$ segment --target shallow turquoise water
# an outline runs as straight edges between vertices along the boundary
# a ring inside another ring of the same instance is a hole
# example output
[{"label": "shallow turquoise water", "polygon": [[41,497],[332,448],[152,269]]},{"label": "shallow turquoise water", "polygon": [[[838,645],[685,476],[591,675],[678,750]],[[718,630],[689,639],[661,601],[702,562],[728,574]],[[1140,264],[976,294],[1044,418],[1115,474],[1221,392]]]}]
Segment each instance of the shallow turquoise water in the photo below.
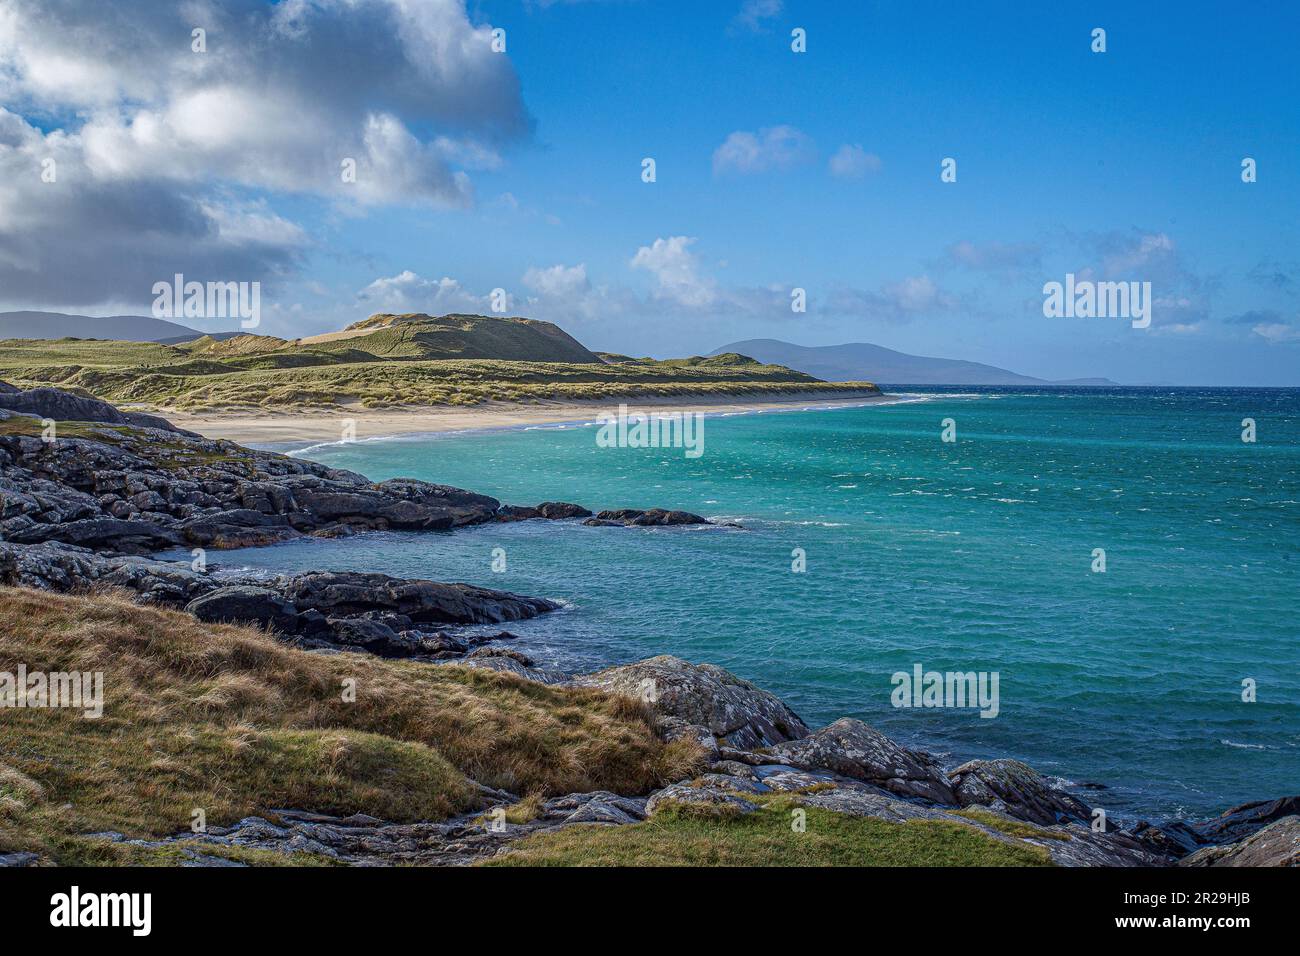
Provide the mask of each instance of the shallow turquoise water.
[{"label": "shallow turquoise water", "polygon": [[[811,725],[851,715],[953,762],[975,756],[1015,756],[1064,779],[1108,783],[1088,799],[1114,813],[1206,815],[1238,802],[1300,792],[1300,631],[1295,614],[1300,565],[1300,390],[1012,390],[938,394],[903,405],[708,418],[703,457],[688,460],[679,450],[597,448],[593,427],[539,428],[312,448],[307,456],[379,479],[406,475],[458,485],[520,504],[569,499],[593,508],[670,506],[741,522],[747,530],[617,529],[535,521],[436,535],[384,533],[226,553],[222,564],[282,570],[347,568],[470,582],[565,600],[565,611],[511,628],[524,637],[518,648],[549,664],[579,669],[666,653],[720,664],[784,697]],[[920,663],[926,670],[998,672],[1000,713],[982,720],[974,709],[893,707],[891,675]],[[1244,416],[1258,420],[1258,443],[1239,440]],[[958,441],[940,441],[941,419],[955,419]],[[1258,702],[1240,700],[1245,678],[1258,682]],[[1091,572],[1094,548],[1106,549],[1107,572]],[[807,572],[791,572],[794,548],[806,550]],[[492,551],[506,549],[507,571],[491,572]]]}]

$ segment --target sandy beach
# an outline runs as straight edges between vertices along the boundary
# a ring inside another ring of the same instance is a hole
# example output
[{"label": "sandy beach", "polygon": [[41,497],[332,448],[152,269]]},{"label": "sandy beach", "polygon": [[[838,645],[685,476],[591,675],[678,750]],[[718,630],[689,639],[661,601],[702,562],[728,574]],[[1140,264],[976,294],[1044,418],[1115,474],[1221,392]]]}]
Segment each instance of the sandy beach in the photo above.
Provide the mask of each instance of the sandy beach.
[{"label": "sandy beach", "polygon": [[594,401],[557,401],[534,404],[490,403],[472,407],[432,406],[374,410],[357,405],[317,411],[276,413],[245,411],[216,411],[193,415],[167,411],[161,413],[178,426],[212,438],[223,438],[246,444],[309,443],[340,440],[347,422],[354,423],[356,441],[404,434],[433,433],[591,421],[605,411],[616,412],[620,401],[628,405],[629,412],[645,414],[676,411],[721,414],[815,407],[839,407],[890,402],[894,397],[872,392],[853,393],[812,391],[804,393],[788,393],[772,399],[739,395],[733,402],[705,402],[659,398],[643,404],[632,398]]}]

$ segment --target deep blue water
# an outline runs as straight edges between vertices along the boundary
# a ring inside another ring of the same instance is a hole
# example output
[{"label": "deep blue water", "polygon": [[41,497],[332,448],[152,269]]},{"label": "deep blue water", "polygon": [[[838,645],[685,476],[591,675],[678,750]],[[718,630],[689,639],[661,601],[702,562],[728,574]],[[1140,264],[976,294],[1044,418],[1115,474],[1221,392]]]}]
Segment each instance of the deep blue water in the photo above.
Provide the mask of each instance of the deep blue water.
[{"label": "deep blue water", "polygon": [[[1063,779],[1108,783],[1088,799],[1118,814],[1205,816],[1242,801],[1300,793],[1300,390],[1048,389],[926,389],[925,399],[887,406],[710,417],[702,457],[690,460],[679,450],[598,448],[593,426],[549,427],[315,447],[306,456],[379,479],[410,476],[458,485],[522,505],[560,498],[598,508],[666,506],[740,522],[746,530],[618,529],[535,521],[431,535],[384,533],[226,553],[221,563],[283,571],[323,568],[381,570],[395,575],[466,581],[564,600],[565,611],[511,628],[523,636],[518,648],[549,664],[577,670],[664,653],[720,664],[782,696],[812,725],[848,714],[954,762],[976,756],[1014,756]],[[1001,712],[987,720],[971,709],[893,707],[891,675],[920,663],[926,670],[998,672]],[[1245,417],[1257,420],[1257,443],[1240,440]],[[956,420],[957,442],[940,441],[944,418]],[[1257,682],[1257,702],[1242,702],[1243,679]],[[492,573],[492,552],[505,548],[507,571]],[[1096,547],[1106,549],[1106,573],[1091,571]],[[806,551],[807,572],[792,572],[794,548]]]}]

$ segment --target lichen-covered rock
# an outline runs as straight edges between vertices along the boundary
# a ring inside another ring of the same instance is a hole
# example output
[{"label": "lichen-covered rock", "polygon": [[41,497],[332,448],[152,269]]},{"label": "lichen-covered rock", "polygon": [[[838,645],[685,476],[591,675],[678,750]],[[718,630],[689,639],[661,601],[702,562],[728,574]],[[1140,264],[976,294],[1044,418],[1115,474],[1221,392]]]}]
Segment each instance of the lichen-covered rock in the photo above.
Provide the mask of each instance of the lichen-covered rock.
[{"label": "lichen-covered rock", "polygon": [[763,789],[752,782],[739,778],[710,774],[695,780],[674,784],[653,793],[646,805],[646,812],[650,817],[669,804],[682,804],[705,808],[723,815],[748,813],[759,809],[759,804],[740,795],[744,793],[760,793]]},{"label": "lichen-covered rock", "polygon": [[611,668],[576,678],[574,683],[644,700],[660,713],[679,718],[689,724],[706,727],[718,742],[742,749],[758,748],[806,736],[809,728],[780,698],[712,664],[695,665],[675,657],[662,655],[635,663]]},{"label": "lichen-covered rock", "polygon": [[934,756],[904,748],[861,721],[850,718],[843,718],[801,739],[769,747],[766,751],[775,761],[806,770],[824,770],[846,777],[874,784],[898,795],[922,799],[941,804],[956,805],[957,799]]},{"label": "lichen-covered rock", "polygon": [[1091,808],[1021,761],[1008,759],[974,760],[957,767],[949,776],[961,806],[984,806],[1003,811],[1016,818],[1041,825],[1047,825],[1070,820],[1091,824]]},{"label": "lichen-covered rock", "polygon": [[1300,816],[1287,816],[1271,823],[1239,842],[1203,848],[1177,862],[1180,867],[1300,867]]}]

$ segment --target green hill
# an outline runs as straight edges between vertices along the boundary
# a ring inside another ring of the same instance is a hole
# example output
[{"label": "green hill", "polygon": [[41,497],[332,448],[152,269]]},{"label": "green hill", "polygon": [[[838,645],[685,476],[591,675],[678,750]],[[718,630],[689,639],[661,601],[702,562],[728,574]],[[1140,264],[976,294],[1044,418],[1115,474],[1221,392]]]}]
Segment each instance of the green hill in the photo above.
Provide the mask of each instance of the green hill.
[{"label": "green hill", "polygon": [[421,358],[494,359],[512,361],[580,363],[601,363],[602,359],[553,323],[525,318],[456,314],[433,317],[426,314],[414,313],[405,315],[377,314],[350,326],[342,332],[300,340],[299,344],[327,350],[357,348],[381,358]]},{"label": "green hill", "polygon": [[868,383],[830,384],[780,365],[765,365],[738,353],[668,360],[594,354],[553,323],[527,319],[454,314],[442,316],[377,314],[338,331],[291,341],[272,336],[244,334],[219,340],[208,336],[179,345],[74,339],[0,341],[0,378],[25,387],[53,385],[113,402],[140,405],[160,411],[199,411],[217,408],[306,409],[358,404],[368,408],[478,404],[486,401],[533,402],[552,400],[677,397],[707,400],[736,395],[770,396],[811,391],[860,392],[874,388]]}]

